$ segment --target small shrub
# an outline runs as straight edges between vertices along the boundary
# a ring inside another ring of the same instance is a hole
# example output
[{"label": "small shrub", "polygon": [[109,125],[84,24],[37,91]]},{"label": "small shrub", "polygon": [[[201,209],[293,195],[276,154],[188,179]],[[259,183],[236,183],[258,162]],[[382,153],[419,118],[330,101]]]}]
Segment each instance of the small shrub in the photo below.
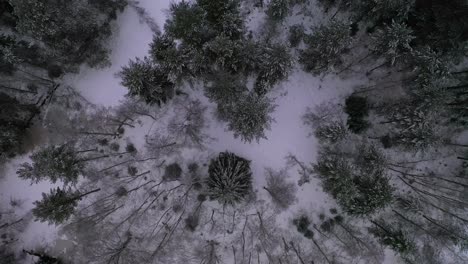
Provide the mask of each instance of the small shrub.
[{"label": "small shrub", "polygon": [[111,150],[115,152],[119,151],[120,147],[120,145],[116,142],[112,142],[114,143],[111,143],[109,147],[110,149]]},{"label": "small shrub", "polygon": [[63,74],[64,73],[62,68],[59,66],[54,64],[49,66],[48,65],[47,70],[49,78],[54,79],[61,77]]},{"label": "small shrub", "polygon": [[133,154],[137,152],[137,150],[135,146],[134,147],[133,143],[128,143],[125,149],[126,152]]},{"label": "small shrub", "polygon": [[122,197],[127,195],[128,192],[126,188],[122,186],[121,186],[119,187],[118,187],[115,193],[115,195],[119,196],[117,197]]},{"label": "small shrub", "polygon": [[180,180],[182,174],[182,170],[179,164],[175,163],[169,164],[171,165],[166,166],[165,171],[163,178],[164,180],[169,181],[175,181]]},{"label": "small shrub", "polygon": [[99,145],[103,146],[107,146],[109,143],[108,139],[104,138],[100,139],[97,140],[99,141],[97,141]]},{"label": "small shrub", "polygon": [[309,228],[309,226],[311,223],[307,216],[300,216],[300,217],[293,220],[293,224],[295,225],[298,232],[303,234],[305,237],[310,239],[312,238],[314,234],[313,233]]},{"label": "small shrub", "polygon": [[194,232],[198,226],[199,224],[199,217],[193,214],[190,214],[185,220],[186,228],[192,232]]},{"label": "small shrub", "polygon": [[136,167],[132,166],[128,166],[127,170],[129,175],[131,176],[135,176],[138,172],[138,169]]},{"label": "small shrub", "polygon": [[195,162],[191,163],[187,166],[188,172],[192,175],[196,175],[198,171],[199,167],[200,166],[196,163]]}]

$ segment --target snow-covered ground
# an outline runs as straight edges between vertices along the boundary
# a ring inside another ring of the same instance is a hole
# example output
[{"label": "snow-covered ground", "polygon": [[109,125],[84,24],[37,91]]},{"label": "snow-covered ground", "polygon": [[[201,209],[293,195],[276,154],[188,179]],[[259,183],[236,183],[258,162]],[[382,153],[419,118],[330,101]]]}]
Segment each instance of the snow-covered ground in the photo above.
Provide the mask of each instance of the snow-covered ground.
[{"label": "snow-covered ground", "polygon": [[[317,143],[315,138],[309,136],[311,130],[304,126],[301,118],[307,107],[311,107],[333,99],[341,98],[350,93],[352,87],[360,82],[351,80],[342,81],[336,77],[321,79],[296,69],[287,80],[281,84],[276,93],[276,109],[273,115],[275,121],[265,135],[269,138],[247,144],[233,137],[232,133],[225,130],[225,124],[215,121],[211,113],[210,127],[208,133],[215,139],[208,147],[209,151],[215,153],[228,150],[253,161],[252,168],[254,175],[254,186],[261,196],[266,195],[262,188],[265,183],[265,168],[282,169],[286,167],[285,157],[289,154],[294,154],[300,161],[309,162],[315,160],[317,153]],[[119,16],[113,37],[109,40],[112,47],[111,66],[107,68],[97,70],[83,67],[79,74],[66,76],[66,81],[81,92],[92,103],[104,106],[116,106],[124,97],[126,89],[119,84],[119,80],[115,75],[131,58],[147,56],[148,46],[152,39],[153,33],[148,26],[141,21],[134,8],[128,8]],[[1,172],[0,197],[2,205],[7,206],[11,198],[25,201],[17,214],[22,215],[31,209],[34,201],[40,199],[42,192],[47,192],[51,187],[49,183],[30,184],[19,179],[15,172],[20,163],[28,160],[27,154],[10,161]],[[301,186],[298,193],[298,202],[282,217],[284,223],[291,219],[293,213],[301,210],[318,213],[336,205],[321,190],[316,179],[312,179],[311,183]],[[31,221],[17,244],[25,248],[33,248],[37,245],[53,241],[58,237],[56,227]],[[165,12],[171,1],[167,0],[141,0],[139,4],[144,9],[154,18],[158,25],[162,26],[166,18]],[[293,167],[288,170],[292,181],[298,181],[297,167]],[[133,142],[141,142],[142,138],[129,138]],[[132,133],[133,137],[143,133]],[[146,123],[141,129],[148,128]]]}]

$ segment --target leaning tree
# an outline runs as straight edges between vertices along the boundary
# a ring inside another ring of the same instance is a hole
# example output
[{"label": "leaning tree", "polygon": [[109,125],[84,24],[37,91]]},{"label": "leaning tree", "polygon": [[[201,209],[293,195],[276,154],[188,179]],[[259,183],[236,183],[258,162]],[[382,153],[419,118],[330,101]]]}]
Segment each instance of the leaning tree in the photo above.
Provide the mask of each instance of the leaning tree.
[{"label": "leaning tree", "polygon": [[42,200],[34,202],[35,207],[32,211],[33,215],[41,222],[47,222],[50,224],[59,224],[69,219],[69,218],[74,212],[79,200],[86,196],[96,192],[100,191],[100,189],[96,189],[88,192],[82,193],[79,191],[72,191],[71,188],[65,189],[55,188],[57,189],[51,189],[50,194],[42,193]]}]

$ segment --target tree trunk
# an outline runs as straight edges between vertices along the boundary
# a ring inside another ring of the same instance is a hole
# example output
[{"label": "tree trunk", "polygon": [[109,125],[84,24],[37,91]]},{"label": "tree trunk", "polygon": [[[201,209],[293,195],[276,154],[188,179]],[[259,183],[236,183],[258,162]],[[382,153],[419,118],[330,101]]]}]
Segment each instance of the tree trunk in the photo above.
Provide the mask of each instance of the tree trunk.
[{"label": "tree trunk", "polygon": [[85,162],[92,161],[104,158],[108,158],[110,156],[108,155],[103,155],[105,156],[101,156],[90,158],[78,160],[77,162]]},{"label": "tree trunk", "polygon": [[75,200],[80,200],[84,197],[90,194],[97,192],[101,190],[100,188],[93,190],[80,195],[72,199]]}]

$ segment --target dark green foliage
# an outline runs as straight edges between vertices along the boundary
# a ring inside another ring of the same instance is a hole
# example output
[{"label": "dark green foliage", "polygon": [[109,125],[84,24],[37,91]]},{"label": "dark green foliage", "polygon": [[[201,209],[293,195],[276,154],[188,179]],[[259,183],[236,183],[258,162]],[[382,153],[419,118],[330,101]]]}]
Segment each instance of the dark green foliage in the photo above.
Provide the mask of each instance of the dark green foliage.
[{"label": "dark green foliage", "polygon": [[174,83],[169,78],[168,74],[159,66],[152,63],[150,59],[145,57],[143,60],[137,58],[135,62],[131,60],[128,66],[124,66],[118,75],[122,79],[121,84],[128,88],[128,96],[134,97],[138,97],[150,104],[157,104],[159,105],[166,102],[174,96]]},{"label": "dark green foliage", "polygon": [[23,179],[28,179],[36,183],[40,181],[48,179],[53,183],[55,183],[60,180],[64,182],[64,184],[72,183],[76,183],[78,177],[82,172],[84,168],[84,164],[78,155],[73,145],[71,144],[65,144],[63,145],[46,147],[34,153],[30,157],[33,163],[23,163],[17,171],[18,176]]},{"label": "dark green foliage", "polygon": [[69,217],[73,214],[76,207],[78,203],[79,192],[69,189],[65,189],[55,188],[57,189],[51,189],[50,194],[42,193],[42,200],[34,202],[35,207],[32,211],[35,218],[42,222],[47,222],[50,224],[55,224],[57,225],[69,219]]},{"label": "dark green foliage", "polygon": [[348,115],[347,125],[349,129],[353,132],[357,134],[364,132],[369,126],[369,124],[366,119],[369,114],[369,105],[366,98],[354,95],[351,95],[346,99],[345,104],[345,111]]},{"label": "dark green foliage", "polygon": [[375,221],[371,221],[374,225],[373,227],[369,228],[369,232],[375,236],[381,243],[391,248],[397,252],[403,255],[413,252],[415,250],[416,246],[413,241],[410,240],[407,236],[402,230],[391,225],[382,220],[377,222]]},{"label": "dark green foliage", "polygon": [[238,101],[240,96],[248,91],[248,90],[244,82],[237,76],[233,75],[224,72],[220,72],[212,76],[210,83],[205,88],[205,95],[211,100],[218,103],[218,113],[223,113],[224,112],[223,108],[228,104],[232,102]]},{"label": "dark green foliage", "polygon": [[46,49],[42,51],[44,55],[53,60],[65,65],[76,65],[85,62],[92,66],[100,65],[106,61],[108,56],[109,51],[103,46],[103,40],[111,35],[110,20],[109,14],[104,14],[95,6],[83,1],[50,1],[26,0],[16,0],[11,2],[14,10],[13,12],[17,19],[16,28],[20,33],[42,42],[46,45]]},{"label": "dark green foliage", "polygon": [[254,89],[257,94],[261,96],[265,95],[274,85],[284,80],[288,77],[291,67],[292,69],[293,62],[289,53],[289,49],[285,46],[280,44],[268,44],[262,51],[259,55],[258,74],[255,84]]},{"label": "dark green foliage", "polygon": [[215,199],[224,204],[233,204],[241,202],[251,191],[252,185],[252,173],[250,167],[250,161],[229,152],[221,152],[217,158],[211,160],[208,171],[209,175],[207,182],[208,193],[211,199]]},{"label": "dark green foliage", "polygon": [[306,46],[305,49],[300,52],[299,61],[303,66],[305,71],[311,72],[315,74],[319,74],[327,71],[331,68],[339,65],[342,63],[340,55],[345,52],[351,42],[350,32],[350,28],[348,24],[334,20],[327,25],[322,25],[311,30],[314,34],[305,36],[304,41]]},{"label": "dark green foliage", "polygon": [[20,149],[24,137],[27,129],[30,127],[31,123],[30,121],[32,117],[38,113],[38,110],[34,104],[28,105],[22,104],[14,98],[0,92],[0,159],[16,154]]},{"label": "dark green foliage", "polygon": [[408,53],[412,49],[410,45],[414,38],[412,30],[404,23],[398,23],[392,20],[392,23],[380,29],[374,34],[372,35],[373,41],[373,45],[372,49],[375,53],[383,55],[387,58],[391,65],[395,64],[396,59]]},{"label": "dark green foliage", "polygon": [[274,21],[282,21],[288,15],[289,9],[289,0],[271,0],[267,8],[266,13],[268,16],[268,18]]},{"label": "dark green foliage", "polygon": [[315,129],[314,134],[319,140],[326,141],[333,143],[335,143],[345,138],[348,133],[348,128],[347,130],[345,123],[344,125],[342,121],[332,121],[319,126]]},{"label": "dark green foliage", "polygon": [[263,138],[266,139],[265,130],[269,129],[273,120],[270,115],[274,110],[275,106],[273,105],[271,100],[265,97],[261,97],[253,93],[249,93],[242,96],[237,100],[226,105],[218,105],[218,115],[220,120],[228,122],[228,129],[234,133],[234,137],[240,137],[242,141],[251,142],[254,140],[258,141]]},{"label": "dark green foliage", "polygon": [[300,216],[299,218],[293,219],[293,224],[295,225],[298,232],[303,234],[305,238],[312,239],[314,234],[309,228],[309,226],[311,223],[307,216]]},{"label": "dark green foliage", "polygon": [[371,214],[378,210],[383,208],[391,202],[393,189],[391,187],[383,169],[385,163],[384,156],[373,147],[369,146],[361,146],[354,155],[352,160],[348,160],[342,155],[335,154],[326,150],[322,152],[314,169],[322,180],[324,190],[333,196],[346,212],[353,215],[366,215]]},{"label": "dark green foliage", "polygon": [[289,28],[289,40],[291,47],[297,47],[305,37],[305,29],[303,25],[301,24],[297,24],[292,26]]},{"label": "dark green foliage", "polygon": [[96,192],[101,190],[97,189],[84,193],[78,191],[74,191],[70,188],[66,189],[55,188],[50,190],[50,194],[42,193],[42,200],[34,202],[35,208],[32,209],[32,212],[35,218],[41,222],[46,222],[57,225],[67,221],[74,212],[79,200],[88,195]]},{"label": "dark green foliage", "polygon": [[178,163],[173,163],[167,166],[166,165],[165,172],[163,178],[164,180],[169,181],[175,181],[180,179],[182,174],[182,170]]}]

